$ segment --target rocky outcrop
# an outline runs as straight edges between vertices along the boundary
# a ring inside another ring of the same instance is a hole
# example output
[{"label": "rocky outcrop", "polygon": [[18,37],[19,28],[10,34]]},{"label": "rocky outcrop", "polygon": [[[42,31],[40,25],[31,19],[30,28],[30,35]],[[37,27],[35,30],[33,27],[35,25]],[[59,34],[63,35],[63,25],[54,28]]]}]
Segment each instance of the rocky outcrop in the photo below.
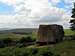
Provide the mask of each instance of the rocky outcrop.
[{"label": "rocky outcrop", "polygon": [[61,25],[54,24],[52,25],[40,25],[39,28],[37,38],[37,43],[41,44],[41,43],[45,44],[43,43],[48,43],[46,44],[50,43],[54,43],[62,41],[63,37],[64,37],[64,33],[63,28]]}]

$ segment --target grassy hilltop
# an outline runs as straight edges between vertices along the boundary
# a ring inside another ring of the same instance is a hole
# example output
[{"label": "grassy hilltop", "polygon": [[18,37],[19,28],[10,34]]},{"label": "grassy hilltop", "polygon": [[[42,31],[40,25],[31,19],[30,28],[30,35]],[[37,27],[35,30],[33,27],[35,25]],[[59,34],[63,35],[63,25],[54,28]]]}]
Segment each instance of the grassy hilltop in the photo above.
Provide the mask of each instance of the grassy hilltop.
[{"label": "grassy hilltop", "polygon": [[[34,45],[23,45],[25,44],[29,41],[31,40],[33,41],[31,42],[35,42],[35,40],[33,40],[35,38],[36,40],[36,30],[37,30],[36,28],[34,32],[34,29],[28,29],[28,31],[27,33],[27,29],[23,29],[19,30],[20,29],[16,30],[17,29],[13,30],[15,29],[11,30],[6,30],[2,31],[4,32],[0,31],[0,45],[5,46],[7,47],[0,48],[0,56],[75,56],[75,40],[65,40],[62,42],[52,45],[39,46],[32,44]],[[64,29],[65,35],[66,36],[71,36],[75,34],[75,32],[74,32],[69,29]],[[10,40],[8,41],[12,40],[10,41],[14,40],[16,39],[17,44],[9,46],[10,44],[11,43],[7,41]],[[6,41],[8,43],[4,43],[3,45],[3,41]],[[5,39],[7,38],[12,38],[10,39]],[[29,37],[31,38],[26,38]],[[23,34],[22,32],[23,30]],[[17,33],[18,32],[20,33]]]}]

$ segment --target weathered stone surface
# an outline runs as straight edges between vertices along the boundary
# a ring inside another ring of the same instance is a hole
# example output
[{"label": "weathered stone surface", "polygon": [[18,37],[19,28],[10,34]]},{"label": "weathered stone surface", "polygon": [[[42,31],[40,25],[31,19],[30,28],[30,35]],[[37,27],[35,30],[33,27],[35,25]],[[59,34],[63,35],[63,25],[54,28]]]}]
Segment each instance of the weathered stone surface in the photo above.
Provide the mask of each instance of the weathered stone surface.
[{"label": "weathered stone surface", "polygon": [[40,25],[39,27],[37,39],[37,43],[41,44],[42,43],[50,43],[54,42],[54,43],[62,41],[63,37],[64,37],[64,33],[63,28],[61,25],[54,24],[52,25]]}]

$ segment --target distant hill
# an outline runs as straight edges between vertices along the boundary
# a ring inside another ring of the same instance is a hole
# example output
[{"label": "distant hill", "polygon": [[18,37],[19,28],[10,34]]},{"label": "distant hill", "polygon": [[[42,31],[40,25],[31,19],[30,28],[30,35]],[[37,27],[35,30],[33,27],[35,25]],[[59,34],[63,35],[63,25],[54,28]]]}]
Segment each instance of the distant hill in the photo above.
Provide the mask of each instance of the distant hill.
[{"label": "distant hill", "polygon": [[0,31],[7,30],[11,30],[8,28],[0,28]]},{"label": "distant hill", "polygon": [[4,30],[0,30],[0,34],[7,33],[23,33],[21,34],[26,33],[30,33],[39,29],[35,28],[18,28],[16,29],[10,29]]}]

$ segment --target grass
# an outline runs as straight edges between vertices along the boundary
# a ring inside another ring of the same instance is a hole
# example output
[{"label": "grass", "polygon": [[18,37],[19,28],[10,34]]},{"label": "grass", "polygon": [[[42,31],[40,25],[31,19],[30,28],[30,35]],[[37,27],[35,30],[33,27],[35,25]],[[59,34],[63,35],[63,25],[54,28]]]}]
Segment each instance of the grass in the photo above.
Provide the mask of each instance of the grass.
[{"label": "grass", "polygon": [[5,34],[0,34],[0,39],[9,38],[11,38],[15,40],[18,40],[23,37],[31,36],[32,35],[27,35],[15,34],[11,33],[7,33]]},{"label": "grass", "polygon": [[[32,47],[35,48],[40,48],[38,49],[48,48],[48,50],[49,50],[53,53],[57,55],[60,54],[60,56],[75,56],[75,40],[70,40],[72,41],[64,41],[60,43],[58,43],[54,45],[51,47],[51,45],[46,46],[48,45],[42,46],[36,46],[38,47],[34,46]],[[30,48],[32,48],[31,46]]]},{"label": "grass", "polygon": [[75,40],[71,40],[73,41],[65,41],[61,43],[56,44],[55,46],[50,49],[56,54],[60,54],[62,56],[75,56]]},{"label": "grass", "polygon": [[42,52],[45,52],[46,49],[46,51],[50,51],[50,52],[55,54],[56,55],[60,54],[58,55],[63,56],[75,56],[75,40],[70,40],[72,41],[64,41],[60,43],[56,44],[52,47],[48,46],[44,45],[46,46],[37,46],[39,47],[34,46],[33,48],[31,47],[27,48],[29,47],[23,47],[21,48],[13,46],[11,47],[0,48],[0,55],[9,56],[13,56],[13,55],[17,56],[21,56],[22,54],[27,53],[31,54],[34,48],[35,50],[37,47],[38,53],[35,54],[38,54]]},{"label": "grass", "polygon": [[[37,34],[33,32],[32,34],[26,34],[28,35],[24,34],[26,35],[16,34],[10,33],[0,34],[0,39],[3,38],[13,38],[18,39],[22,37],[32,36],[30,37],[35,38],[37,38]],[[66,36],[74,35],[75,33],[75,32],[69,29],[64,29],[65,35]]]},{"label": "grass", "polygon": [[65,36],[70,36],[75,34],[75,32],[69,29],[64,29]]},{"label": "grass", "polygon": [[[43,52],[43,49],[48,48],[48,50],[55,54],[60,54],[60,56],[75,56],[75,40],[71,40],[69,41],[64,41],[60,43],[58,43],[54,45],[53,44],[51,48],[51,45],[46,46],[48,45],[42,46],[38,46],[34,45],[20,48],[18,47],[13,46],[11,47],[0,48],[0,56],[2,55],[7,56],[13,56],[11,55],[16,56],[14,55],[19,56],[19,55],[22,56],[19,54],[22,54],[26,52],[28,50],[32,48],[33,50],[33,48],[37,48],[39,49],[37,50],[42,49]],[[32,36],[34,39],[36,36],[36,34],[34,35],[35,34],[31,35],[26,35],[12,34],[0,34],[0,39],[5,38],[9,38],[20,39],[22,37]],[[75,32],[69,29],[64,29],[65,35],[66,36],[74,35],[75,33]],[[15,53],[16,51],[16,55]],[[31,52],[32,52],[32,51],[31,50]]]}]

